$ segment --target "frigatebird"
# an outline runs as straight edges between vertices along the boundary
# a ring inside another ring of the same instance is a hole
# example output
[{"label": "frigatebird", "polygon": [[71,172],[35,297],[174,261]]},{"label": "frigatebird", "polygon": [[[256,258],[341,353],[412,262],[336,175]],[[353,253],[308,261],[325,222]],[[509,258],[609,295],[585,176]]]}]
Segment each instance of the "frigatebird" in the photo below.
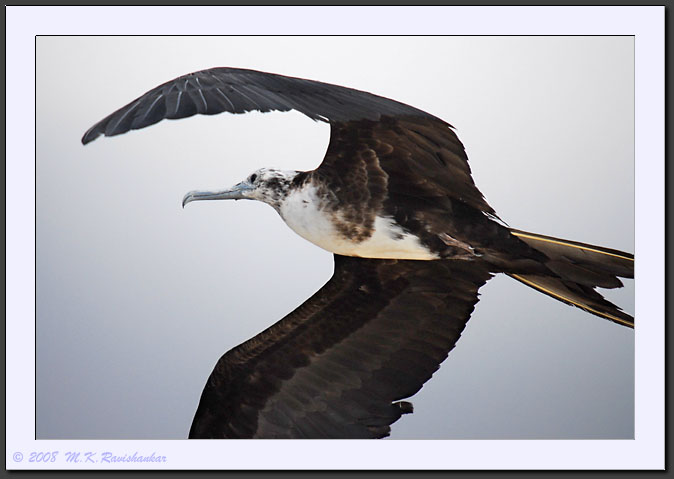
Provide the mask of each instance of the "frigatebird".
[{"label": "frigatebird", "polygon": [[459,338],[477,302],[479,289],[495,274],[503,273],[553,298],[623,326],[634,327],[634,318],[604,298],[595,288],[621,288],[620,278],[633,278],[634,256],[626,252],[513,229],[500,219],[473,182],[465,149],[449,123],[416,108],[370,93],[321,82],[244,69],[214,68],[185,75],[156,87],[92,126],[81,139],[85,145],[101,135],[111,136],[146,127],[165,119],[178,119],[200,114],[260,112],[295,110],[330,125],[330,140],[323,162],[313,171],[283,171],[263,167],[232,187],[216,191],[189,191],[182,204],[200,200],[245,199],[262,201],[273,207],[294,232],[334,254],[334,274],[330,280],[299,307],[269,328],[222,355],[207,381],[189,433],[189,438],[381,438],[390,434],[390,425],[414,408],[405,399],[416,393],[444,361]]}]

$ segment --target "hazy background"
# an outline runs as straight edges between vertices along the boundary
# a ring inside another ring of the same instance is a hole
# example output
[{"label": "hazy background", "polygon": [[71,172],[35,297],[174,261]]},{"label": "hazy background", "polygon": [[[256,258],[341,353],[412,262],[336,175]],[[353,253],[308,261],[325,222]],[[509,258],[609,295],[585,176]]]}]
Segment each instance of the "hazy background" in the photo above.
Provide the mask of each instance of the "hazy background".
[{"label": "hazy background", "polygon": [[[188,72],[215,66],[243,67],[320,80],[366,90],[416,106],[454,124],[467,150],[476,183],[500,216],[513,227],[634,252],[633,125],[633,38],[629,37],[37,37],[36,289],[37,295],[37,438],[186,438],[204,383],[221,354],[272,324],[316,291],[332,274],[332,256],[295,235],[269,206],[254,202],[202,202],[180,209],[181,198],[188,190],[230,186],[261,166],[303,170],[318,167],[328,142],[329,128],[295,113],[223,115],[162,122],[147,129],[81,146],[80,138],[89,126],[154,86]],[[634,433],[634,332],[553,300],[501,275],[481,289],[481,299],[459,343],[434,376],[412,400],[416,410],[393,425],[392,438],[632,438]],[[633,314],[633,283],[609,294],[610,298]]]}]

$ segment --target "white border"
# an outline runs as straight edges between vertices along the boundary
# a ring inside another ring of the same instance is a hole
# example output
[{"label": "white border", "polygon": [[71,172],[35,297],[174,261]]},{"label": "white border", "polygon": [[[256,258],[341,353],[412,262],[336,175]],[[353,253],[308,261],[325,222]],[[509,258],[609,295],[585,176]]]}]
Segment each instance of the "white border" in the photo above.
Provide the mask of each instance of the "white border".
[{"label": "white border", "polygon": [[[545,469],[621,469],[664,469],[664,181],[664,7],[199,7],[11,7],[6,7],[7,124],[6,128],[7,298],[7,418],[6,465],[10,469],[83,467],[87,468],[254,469]],[[465,35],[635,35],[636,65],[636,294],[636,316],[639,320],[636,336],[636,417],[635,440],[578,441],[228,441],[225,447],[221,441],[34,441],[34,172],[34,36],[67,34],[152,35],[314,34]],[[61,460],[35,466],[24,459],[32,451],[112,451],[116,454],[166,455],[167,463],[67,464]],[[25,455],[22,463],[12,460],[17,451]]]}]

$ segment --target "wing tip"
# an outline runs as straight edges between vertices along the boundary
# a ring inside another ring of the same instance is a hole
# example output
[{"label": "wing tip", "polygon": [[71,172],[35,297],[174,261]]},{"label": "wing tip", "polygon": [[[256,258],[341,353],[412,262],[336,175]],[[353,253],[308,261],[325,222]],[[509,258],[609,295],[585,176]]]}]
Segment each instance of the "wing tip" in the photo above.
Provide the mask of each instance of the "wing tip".
[{"label": "wing tip", "polygon": [[93,141],[100,136],[101,132],[93,130],[95,128],[91,128],[82,136],[81,141],[83,145],[85,145]]}]

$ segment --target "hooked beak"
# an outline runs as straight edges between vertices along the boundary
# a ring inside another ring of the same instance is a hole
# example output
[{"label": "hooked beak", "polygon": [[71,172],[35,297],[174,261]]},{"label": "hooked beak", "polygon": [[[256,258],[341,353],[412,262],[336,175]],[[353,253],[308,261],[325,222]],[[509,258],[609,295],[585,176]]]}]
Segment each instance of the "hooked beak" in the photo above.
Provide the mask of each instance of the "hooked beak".
[{"label": "hooked beak", "polygon": [[186,204],[193,201],[206,200],[217,200],[232,199],[236,200],[241,199],[253,199],[246,195],[255,189],[253,185],[245,181],[244,181],[228,189],[219,191],[189,191],[184,197],[182,203],[183,209]]}]

